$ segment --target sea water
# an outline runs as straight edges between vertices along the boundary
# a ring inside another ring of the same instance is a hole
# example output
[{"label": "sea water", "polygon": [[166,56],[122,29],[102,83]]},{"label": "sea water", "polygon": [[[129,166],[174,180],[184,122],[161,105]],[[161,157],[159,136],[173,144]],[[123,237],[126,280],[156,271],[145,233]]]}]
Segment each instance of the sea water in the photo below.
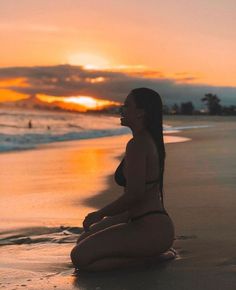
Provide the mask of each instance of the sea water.
[{"label": "sea water", "polygon": [[[32,149],[37,147],[37,145],[50,143],[54,142],[74,140],[86,139],[127,134],[131,132],[129,128],[120,126],[120,116],[114,116],[97,113],[60,112],[56,111],[43,111],[35,110],[15,109],[0,109],[0,152],[16,150]],[[163,128],[164,132],[173,132],[173,131],[191,128],[200,126],[172,127],[164,124]]]},{"label": "sea water", "polygon": [[118,117],[99,114],[66,112],[28,110],[18,109],[4,110],[0,109],[0,151],[6,151],[28,149],[36,148],[40,144],[44,144],[53,142],[74,140],[95,138],[116,135],[125,134],[130,131],[128,128],[122,127],[120,125]]}]

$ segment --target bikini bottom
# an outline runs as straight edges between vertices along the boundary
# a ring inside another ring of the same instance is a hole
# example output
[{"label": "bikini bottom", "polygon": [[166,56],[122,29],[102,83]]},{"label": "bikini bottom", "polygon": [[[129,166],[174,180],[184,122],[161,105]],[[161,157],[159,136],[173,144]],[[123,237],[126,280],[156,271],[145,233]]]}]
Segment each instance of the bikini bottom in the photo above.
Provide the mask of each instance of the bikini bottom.
[{"label": "bikini bottom", "polygon": [[129,222],[132,222],[141,218],[147,215],[154,214],[164,214],[168,216],[169,216],[167,212],[166,211],[154,210],[155,211],[150,211],[138,216],[132,217],[129,219]]}]

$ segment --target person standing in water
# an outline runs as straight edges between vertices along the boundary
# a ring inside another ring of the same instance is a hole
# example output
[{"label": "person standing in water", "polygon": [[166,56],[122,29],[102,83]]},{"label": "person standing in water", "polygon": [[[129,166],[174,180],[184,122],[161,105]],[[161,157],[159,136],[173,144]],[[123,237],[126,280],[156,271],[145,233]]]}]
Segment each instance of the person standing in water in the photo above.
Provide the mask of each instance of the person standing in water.
[{"label": "person standing in water", "polygon": [[165,157],[165,149],[163,137],[163,107],[160,95],[154,90],[147,88],[138,88],[132,90],[126,98],[120,111],[121,115],[121,125],[129,127],[132,131],[133,138],[130,139],[126,146],[126,150],[123,159],[117,168],[114,177],[118,185],[124,187],[124,193],[118,199],[99,210],[88,214],[83,221],[84,232],[80,236],[75,247],[71,250],[71,259],[73,264],[78,270],[93,271],[99,271],[118,268],[123,268],[126,266],[137,265],[148,259],[158,257],[166,253],[171,247],[173,243],[175,234],[174,225],[172,220],[165,209],[163,198],[163,184]]},{"label": "person standing in water", "polygon": [[32,121],[30,119],[28,123],[28,128],[31,129],[32,127]]}]

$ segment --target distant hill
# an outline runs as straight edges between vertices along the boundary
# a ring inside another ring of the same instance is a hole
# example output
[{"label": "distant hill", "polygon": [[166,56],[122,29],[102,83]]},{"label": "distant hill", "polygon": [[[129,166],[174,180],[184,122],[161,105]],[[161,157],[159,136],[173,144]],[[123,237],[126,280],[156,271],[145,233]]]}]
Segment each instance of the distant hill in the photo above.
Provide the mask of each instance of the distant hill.
[{"label": "distant hill", "polygon": [[1,107],[12,108],[19,108],[30,109],[47,110],[70,111],[74,111],[85,112],[86,108],[85,107],[78,104],[73,104],[62,102],[57,102],[59,101],[49,103],[47,102],[42,101],[39,99],[34,95],[33,95],[29,97],[30,98],[15,101],[13,102],[5,102],[1,103]]},{"label": "distant hill", "polygon": [[36,107],[43,108],[48,108],[48,104],[38,99],[36,96],[33,95],[26,99],[23,99],[12,102],[5,102],[1,104],[6,107],[14,107],[21,108],[19,107],[31,109]]},{"label": "distant hill", "polygon": [[40,110],[61,111],[78,112],[99,113],[106,113],[117,114],[118,112],[119,107],[114,105],[108,106],[102,109],[95,110],[91,109],[79,104],[62,102],[63,101],[57,101],[49,103],[47,102],[42,101],[35,96],[36,95],[31,95],[29,98],[15,101],[13,102],[6,102],[0,103],[0,108],[8,108],[8,109],[12,108],[33,109]]}]

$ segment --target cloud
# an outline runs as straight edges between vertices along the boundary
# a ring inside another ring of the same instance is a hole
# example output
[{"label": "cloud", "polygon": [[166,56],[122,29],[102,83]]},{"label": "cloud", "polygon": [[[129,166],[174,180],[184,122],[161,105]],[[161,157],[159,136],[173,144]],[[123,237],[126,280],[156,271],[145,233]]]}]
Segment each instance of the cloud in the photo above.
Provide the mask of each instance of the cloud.
[{"label": "cloud", "polygon": [[108,70],[88,70],[81,66],[75,66],[67,65],[47,66],[19,67],[14,67],[0,68],[0,82],[4,80],[18,78],[25,78],[29,86],[20,86],[12,85],[5,88],[16,92],[30,95],[35,94],[41,94],[53,96],[75,96],[80,95],[93,96],[99,98],[122,102],[127,95],[133,88],[142,87],[148,87],[158,91],[162,98],[164,104],[170,104],[188,101],[192,101],[197,108],[203,106],[201,99],[205,93],[213,93],[218,95],[221,100],[222,105],[236,104],[236,87],[220,87],[201,84],[192,84],[187,82],[194,80],[195,76],[190,76],[187,72],[179,73],[177,78],[166,78],[161,72],[157,71],[132,72],[132,73]]}]

